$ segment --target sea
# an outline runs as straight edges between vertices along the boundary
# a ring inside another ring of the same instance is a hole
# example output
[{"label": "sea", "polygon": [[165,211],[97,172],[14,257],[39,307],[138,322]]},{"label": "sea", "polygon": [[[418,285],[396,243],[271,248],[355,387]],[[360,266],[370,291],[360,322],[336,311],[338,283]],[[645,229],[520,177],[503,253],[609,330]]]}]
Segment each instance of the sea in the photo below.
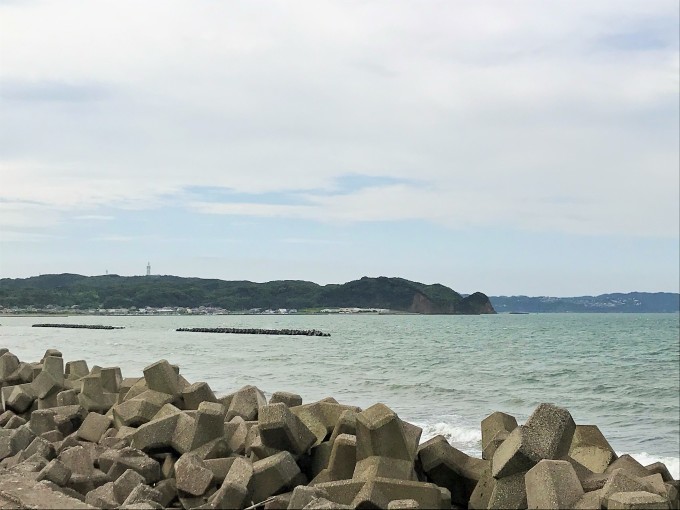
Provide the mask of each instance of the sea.
[{"label": "sea", "polygon": [[[120,366],[124,377],[140,377],[144,367],[162,358],[180,366],[181,374],[190,382],[206,381],[217,395],[232,392],[245,385],[255,385],[267,395],[279,390],[300,394],[306,403],[330,396],[341,402],[364,408],[381,401],[404,419],[423,428],[422,441],[442,433],[454,446],[472,455],[481,456],[480,420],[497,410],[510,413],[522,424],[538,404],[548,402],[568,409],[577,424],[596,424],[619,455],[627,452],[644,464],[663,461],[676,479],[680,477],[680,314],[507,314],[472,316],[383,315],[371,314],[283,315],[0,317],[0,347],[6,347],[23,361],[38,361],[49,347],[61,350],[66,360],[86,359],[90,366]],[[174,330],[194,327],[217,327],[287,329],[318,329],[331,337],[193,333]],[[125,329],[109,330],[33,328],[32,324],[46,322],[121,326]]]}]

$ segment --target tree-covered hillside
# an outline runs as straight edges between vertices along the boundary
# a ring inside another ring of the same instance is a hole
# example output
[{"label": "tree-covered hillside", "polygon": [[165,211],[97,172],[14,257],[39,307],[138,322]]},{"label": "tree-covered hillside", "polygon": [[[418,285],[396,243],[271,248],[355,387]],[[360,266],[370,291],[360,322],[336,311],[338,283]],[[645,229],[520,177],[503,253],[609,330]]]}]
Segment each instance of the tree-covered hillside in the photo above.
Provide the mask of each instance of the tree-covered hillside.
[{"label": "tree-covered hillside", "polygon": [[428,285],[399,278],[363,278],[343,284],[320,285],[305,281],[288,280],[257,283],[246,281],[228,281],[213,279],[185,278],[173,276],[149,276],[123,277],[116,275],[88,277],[72,274],[60,274],[18,279],[0,279],[0,305],[6,307],[30,306],[43,307],[50,305],[66,307],[75,305],[82,309],[180,306],[185,307],[210,306],[233,310],[293,308],[300,309],[340,307],[383,308],[400,311],[464,314],[495,313],[487,297],[479,292],[465,298],[451,289],[440,284]]}]

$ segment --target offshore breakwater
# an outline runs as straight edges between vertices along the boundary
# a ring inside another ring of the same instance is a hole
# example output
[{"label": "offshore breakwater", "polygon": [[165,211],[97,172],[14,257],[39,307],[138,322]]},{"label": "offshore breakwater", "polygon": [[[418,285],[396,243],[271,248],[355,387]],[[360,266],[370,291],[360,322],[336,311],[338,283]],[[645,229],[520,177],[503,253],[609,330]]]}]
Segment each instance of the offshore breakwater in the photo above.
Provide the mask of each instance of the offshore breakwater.
[{"label": "offshore breakwater", "polygon": [[81,324],[73,324],[67,323],[63,324],[47,323],[41,323],[39,324],[33,324],[32,327],[45,328],[60,328],[83,329],[94,329],[107,330],[124,329],[124,327],[120,327],[107,325]]},{"label": "offshore breakwater", "polygon": [[181,332],[215,333],[232,334],[249,334],[272,335],[306,336],[329,337],[332,335],[314,329],[310,330],[292,329],[274,329],[252,328],[241,328],[221,327],[219,328],[177,328],[176,331]]},{"label": "offshore breakwater", "polygon": [[422,430],[379,403],[363,409],[328,398],[304,404],[300,395],[276,391],[268,400],[255,385],[218,397],[206,382],[187,382],[179,368],[163,360],[147,365],[138,377],[124,378],[119,367],[89,367],[86,360],[65,361],[58,350],[48,350],[40,360],[25,363],[8,351],[0,356],[3,413],[0,417],[0,497],[21,506],[51,508],[57,500],[68,507],[203,508],[596,508],[678,508],[678,484],[661,462],[643,466],[627,455],[617,456],[596,425],[576,424],[567,410],[551,404],[540,404],[521,426],[510,414],[495,412],[481,420],[482,458],[465,455],[439,436],[420,444]]}]

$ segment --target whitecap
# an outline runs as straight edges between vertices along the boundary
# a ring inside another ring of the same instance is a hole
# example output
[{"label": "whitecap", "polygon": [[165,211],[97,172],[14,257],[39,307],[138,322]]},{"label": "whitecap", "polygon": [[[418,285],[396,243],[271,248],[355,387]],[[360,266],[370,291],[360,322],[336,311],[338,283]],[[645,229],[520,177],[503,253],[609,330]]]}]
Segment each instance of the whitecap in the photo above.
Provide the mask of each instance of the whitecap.
[{"label": "whitecap", "polygon": [[[641,453],[630,453],[628,454],[643,465],[646,466],[653,463],[658,462],[664,463],[675,480],[680,479],[680,458],[676,457],[664,457],[643,452]],[[619,451],[616,455],[622,455]]]}]

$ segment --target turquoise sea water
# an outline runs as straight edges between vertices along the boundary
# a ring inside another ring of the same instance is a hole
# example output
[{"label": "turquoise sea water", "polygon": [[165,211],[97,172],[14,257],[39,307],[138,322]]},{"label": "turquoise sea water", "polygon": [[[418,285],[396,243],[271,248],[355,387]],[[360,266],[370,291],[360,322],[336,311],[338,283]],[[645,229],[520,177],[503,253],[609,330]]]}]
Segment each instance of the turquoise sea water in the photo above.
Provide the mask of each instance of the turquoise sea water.
[{"label": "turquoise sea water", "polygon": [[[216,393],[226,393],[252,383],[268,394],[278,390],[300,393],[307,402],[331,395],[341,402],[365,407],[380,401],[394,409],[403,418],[424,427],[424,439],[440,432],[461,449],[479,456],[479,421],[497,409],[514,415],[522,423],[540,402],[551,402],[569,409],[577,424],[597,424],[617,452],[635,454],[644,464],[662,459],[678,478],[680,449],[680,316],[676,314],[552,314],[500,315],[490,316],[346,315],[105,317],[4,318],[0,319],[0,346],[8,348],[24,361],[38,360],[47,348],[59,348],[67,360],[86,359],[90,365],[120,366],[127,377],[140,376],[143,367],[163,357],[178,365],[189,382],[207,381]],[[174,332],[177,327],[223,327],[318,329],[332,334],[331,338],[189,333]],[[106,324],[126,327],[121,331],[30,328],[39,322]]]}]

